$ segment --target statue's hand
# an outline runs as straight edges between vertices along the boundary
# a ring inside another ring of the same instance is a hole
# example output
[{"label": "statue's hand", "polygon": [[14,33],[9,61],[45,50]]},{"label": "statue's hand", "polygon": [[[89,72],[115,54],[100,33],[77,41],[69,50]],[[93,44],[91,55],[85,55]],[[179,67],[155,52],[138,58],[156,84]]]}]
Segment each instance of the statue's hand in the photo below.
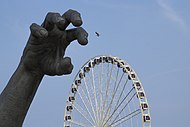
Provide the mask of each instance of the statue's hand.
[{"label": "statue's hand", "polygon": [[[88,38],[88,34],[82,27],[78,27],[82,25],[82,21],[80,15],[81,14],[76,11],[72,10],[69,10],[61,16],[59,13],[48,13],[42,25],[41,26],[34,23],[30,26],[31,34],[27,44],[24,50],[21,62],[22,62],[24,66],[27,70],[49,75],[58,75],[69,74],[72,72],[73,66],[71,63],[71,59],[68,57],[64,57],[65,51],[67,47],[73,40],[77,40],[81,45],[85,45],[88,43],[87,36]],[[66,28],[71,22],[77,28],[66,30]]]}]

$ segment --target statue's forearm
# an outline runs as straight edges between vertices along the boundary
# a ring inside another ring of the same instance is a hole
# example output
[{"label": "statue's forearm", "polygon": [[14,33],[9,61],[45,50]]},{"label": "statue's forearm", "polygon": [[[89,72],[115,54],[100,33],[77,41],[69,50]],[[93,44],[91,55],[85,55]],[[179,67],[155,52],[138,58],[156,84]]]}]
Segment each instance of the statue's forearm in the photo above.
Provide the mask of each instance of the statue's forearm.
[{"label": "statue's forearm", "polygon": [[[0,96],[0,127],[21,127],[28,110],[36,92],[41,81],[44,75],[49,75],[49,76],[69,74],[72,72],[73,66],[69,57],[64,57],[66,49],[70,43],[74,40],[78,40],[81,45],[86,45],[88,42],[88,34],[81,26],[83,22],[81,18],[80,13],[74,10],[69,10],[61,16],[61,14],[52,12],[48,13],[44,21],[41,25],[34,23],[30,26],[31,33],[25,48],[23,54],[21,61],[17,69],[9,81],[6,87],[3,91]],[[71,22],[76,28],[69,30],[65,30]]]},{"label": "statue's forearm", "polygon": [[0,96],[0,127],[21,127],[27,112],[35,94],[40,83],[44,75],[42,74],[36,73],[29,71],[28,72],[22,64],[21,63],[9,81],[6,87],[3,91]]}]

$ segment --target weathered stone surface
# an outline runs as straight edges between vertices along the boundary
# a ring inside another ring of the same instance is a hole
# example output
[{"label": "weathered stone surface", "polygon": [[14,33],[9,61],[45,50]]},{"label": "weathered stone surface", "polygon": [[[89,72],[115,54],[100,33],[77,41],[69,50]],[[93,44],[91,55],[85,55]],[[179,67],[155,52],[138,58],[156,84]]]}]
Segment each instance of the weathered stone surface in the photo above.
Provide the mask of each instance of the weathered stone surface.
[{"label": "weathered stone surface", "polygon": [[[40,83],[44,75],[51,75],[49,76],[69,74],[72,72],[73,66],[71,62],[71,58],[67,57],[64,57],[65,51],[68,45],[74,40],[78,40],[79,44],[84,45],[88,43],[87,36],[88,38],[88,33],[81,27],[82,23],[82,19],[81,18],[80,13],[74,10],[69,10],[62,15],[58,13],[54,13],[52,12],[48,13],[44,21],[41,25],[34,23],[30,26],[31,33],[28,41],[24,50],[18,67],[12,76],[8,83],[6,87],[3,91],[0,96],[0,127],[21,127],[31,103],[34,97]],[[67,27],[71,23],[77,28],[66,30]]]}]

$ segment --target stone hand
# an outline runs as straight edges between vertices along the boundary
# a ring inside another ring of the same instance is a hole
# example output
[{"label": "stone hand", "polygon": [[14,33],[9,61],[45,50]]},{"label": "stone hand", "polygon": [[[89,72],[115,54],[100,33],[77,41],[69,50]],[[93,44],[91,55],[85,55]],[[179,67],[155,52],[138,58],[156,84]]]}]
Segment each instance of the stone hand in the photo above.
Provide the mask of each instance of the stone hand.
[{"label": "stone hand", "polygon": [[[29,39],[25,48],[23,54],[21,61],[21,62],[28,71],[32,71],[32,72],[44,74],[53,76],[54,75],[58,75],[69,74],[72,72],[73,66],[69,57],[64,57],[66,48],[72,41],[77,40],[81,45],[85,45],[88,43],[87,36],[88,38],[88,33],[81,27],[80,27],[82,24],[82,20],[80,15],[81,14],[76,11],[72,10],[69,10],[61,16],[59,13],[48,13],[44,21],[41,26],[35,23],[33,23],[30,27],[31,33]],[[77,28],[66,30],[67,26],[71,23],[73,23],[71,24]]]}]

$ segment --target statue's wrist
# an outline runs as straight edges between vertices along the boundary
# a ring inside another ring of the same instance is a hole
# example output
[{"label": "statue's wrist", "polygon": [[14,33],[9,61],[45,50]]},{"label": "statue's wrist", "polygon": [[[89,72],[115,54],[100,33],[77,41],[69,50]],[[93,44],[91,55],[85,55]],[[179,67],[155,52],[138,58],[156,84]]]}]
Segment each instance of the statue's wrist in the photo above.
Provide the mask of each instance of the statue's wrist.
[{"label": "statue's wrist", "polygon": [[22,71],[27,73],[28,74],[32,76],[36,76],[34,77],[39,76],[41,77],[42,76],[44,76],[44,75],[41,70],[37,67],[30,67],[33,65],[29,66],[31,65],[28,63],[26,64],[25,62],[21,61],[19,64],[18,69]]}]

